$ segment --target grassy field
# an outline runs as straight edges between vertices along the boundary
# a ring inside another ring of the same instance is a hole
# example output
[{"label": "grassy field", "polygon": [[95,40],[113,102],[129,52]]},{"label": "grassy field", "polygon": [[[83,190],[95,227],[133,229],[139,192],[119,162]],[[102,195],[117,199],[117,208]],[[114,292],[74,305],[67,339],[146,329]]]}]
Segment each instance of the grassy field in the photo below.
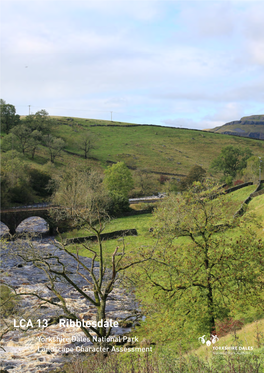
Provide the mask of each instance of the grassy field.
[{"label": "grassy field", "polygon": [[[103,233],[112,232],[117,230],[136,229],[138,234],[137,236],[131,236],[119,239],[107,240],[103,242],[104,252],[107,258],[107,262],[110,262],[111,255],[117,246],[124,244],[128,250],[143,247],[154,247],[157,243],[158,238],[148,229],[153,228],[154,220],[152,214],[144,214],[142,215],[138,215],[118,218],[111,220],[107,223]],[[256,189],[256,185],[252,185],[243,188],[231,193],[227,196],[233,202],[230,206],[230,214],[233,215],[240,207],[242,202]],[[264,226],[264,199],[264,195],[253,198],[249,205],[249,211],[253,211],[258,215],[260,220],[262,220]],[[63,241],[68,238],[89,236],[93,234],[84,227],[84,228],[67,232],[62,234]],[[73,251],[75,251],[77,247],[80,255],[91,257],[91,253],[81,247],[83,245],[70,245],[66,247]],[[186,237],[180,237],[176,240],[178,245],[184,244],[186,241]],[[261,235],[264,232],[262,228],[259,228]],[[94,249],[97,249],[96,244],[93,244]]]},{"label": "grassy field", "polygon": [[[61,167],[68,166],[74,167],[79,166],[96,168],[102,170],[112,162],[123,161],[133,169],[143,169],[149,172],[161,172],[175,174],[176,178],[187,174],[191,167],[198,163],[208,171],[211,162],[220,152],[223,147],[229,145],[244,147],[249,147],[255,155],[264,157],[264,145],[263,141],[211,133],[207,131],[202,131],[151,125],[137,125],[125,123],[79,118],[53,117],[56,121],[51,130],[52,135],[62,138],[67,144],[65,150],[60,157],[56,158],[54,165],[48,165],[55,174]],[[96,138],[96,149],[92,150],[89,159],[85,159],[78,145],[86,133],[92,133]],[[49,156],[47,148],[40,146],[33,161],[25,155],[25,160],[30,164],[44,165],[48,163]]]},{"label": "grassy field", "polygon": [[256,185],[249,185],[249,186],[242,188],[229,194],[229,195],[232,199],[235,202],[242,203],[249,195],[255,191],[256,187]]},{"label": "grassy field", "polygon": [[[117,246],[122,247],[124,244],[127,252],[131,251],[141,247],[152,247],[156,244],[157,240],[149,230],[150,226],[151,228],[153,219],[152,214],[145,214],[143,215],[137,215],[128,217],[124,217],[111,220],[103,232],[104,233],[110,232],[118,230],[132,229],[136,229],[138,234],[137,236],[129,236],[124,238],[124,240],[121,238],[117,239],[107,240],[103,242],[104,256],[107,264],[111,264],[111,257],[114,251]],[[73,231],[63,234],[63,239],[73,237],[77,237],[88,236],[90,232],[85,229],[78,231]],[[74,252],[75,252],[78,247],[79,254],[88,257],[92,257],[91,253],[83,248],[81,244],[77,245],[68,245],[66,248]],[[96,252],[98,248],[96,243],[90,243],[90,245]]]},{"label": "grassy field", "polygon": [[252,149],[253,153],[264,156],[264,149],[263,142],[255,140],[239,138],[231,136],[222,135],[218,135],[204,131],[200,131],[145,125],[137,126],[121,123],[103,121],[87,120],[75,117],[73,121],[68,121],[69,124],[65,124],[65,120],[61,118],[61,123],[52,129],[54,135],[61,137],[68,143],[66,150],[73,152],[82,156],[82,152],[78,148],[78,143],[87,132],[91,132],[98,137],[98,148],[92,151],[92,156],[96,158],[102,166],[106,166],[108,161],[116,162],[122,160],[132,167],[142,168],[151,171],[173,173],[181,175],[186,174],[191,167],[197,163],[208,170],[211,160],[219,154],[222,147],[229,145],[239,146],[244,147],[248,146]]},{"label": "grassy field", "polygon": [[248,211],[251,212],[252,212],[257,216],[260,226],[257,230],[257,233],[260,238],[264,239],[264,195],[259,195],[261,196],[254,197],[250,202],[248,206]]}]

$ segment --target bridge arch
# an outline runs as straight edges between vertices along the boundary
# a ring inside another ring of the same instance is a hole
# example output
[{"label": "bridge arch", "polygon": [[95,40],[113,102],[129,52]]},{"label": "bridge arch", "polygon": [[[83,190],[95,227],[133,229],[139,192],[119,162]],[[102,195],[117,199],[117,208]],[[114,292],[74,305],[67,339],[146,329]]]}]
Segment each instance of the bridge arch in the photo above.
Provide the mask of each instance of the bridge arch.
[{"label": "bridge arch", "polygon": [[9,232],[9,228],[4,222],[0,221],[0,231],[1,235],[8,234]]},{"label": "bridge arch", "polygon": [[22,220],[22,221],[16,228],[16,233],[26,232],[45,233],[49,231],[49,224],[45,218],[38,216],[32,216]]},{"label": "bridge arch", "polygon": [[22,222],[28,218],[33,217],[39,217],[45,220],[49,226],[49,232],[51,235],[55,234],[56,228],[49,214],[49,213],[48,209],[22,209],[18,210],[12,209],[14,210],[2,211],[1,216],[1,222],[5,224],[9,229],[11,235],[15,235],[17,227],[20,225],[21,221]]}]

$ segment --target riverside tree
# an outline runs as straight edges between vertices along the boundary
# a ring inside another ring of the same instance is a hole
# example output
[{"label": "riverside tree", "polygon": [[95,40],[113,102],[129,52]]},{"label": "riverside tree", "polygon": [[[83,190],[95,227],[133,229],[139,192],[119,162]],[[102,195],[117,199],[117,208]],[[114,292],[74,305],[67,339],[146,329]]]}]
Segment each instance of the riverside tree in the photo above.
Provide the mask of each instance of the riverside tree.
[{"label": "riverside tree", "polygon": [[2,154],[1,165],[1,189],[1,207],[4,208],[9,206],[14,203],[21,203],[25,204],[33,202],[39,197],[50,197],[52,193],[51,176],[40,167],[37,168],[28,166],[22,154],[14,150],[10,150]]},{"label": "riverside tree", "polygon": [[128,194],[131,189],[132,189],[134,184],[132,176],[130,171],[127,167],[124,162],[119,162],[115,164],[112,164],[114,165],[108,167],[105,171],[105,177],[104,182],[107,188],[111,194],[116,195],[120,195],[126,198],[128,198]]},{"label": "riverside tree", "polygon": [[111,198],[112,204],[110,208],[111,213],[114,215],[121,213],[121,212],[129,210],[129,200],[128,196],[129,192],[134,186],[134,182],[130,171],[124,162],[119,162],[108,167],[105,171],[104,185],[105,185],[108,191]]},{"label": "riverside tree", "polygon": [[1,207],[4,208],[14,203],[28,203],[34,201],[32,196],[33,192],[30,183],[26,165],[23,159],[21,154],[14,150],[11,150],[7,152],[2,154],[1,165]]},{"label": "riverside tree", "polygon": [[[263,299],[261,295],[264,284],[264,268],[263,255],[264,243],[256,235],[252,217],[245,216],[233,218],[234,213],[231,202],[226,195],[220,194],[217,186],[212,186],[198,182],[181,195],[172,194],[164,200],[156,210],[154,215],[156,219],[156,232],[160,241],[150,262],[141,268],[140,281],[145,283],[144,292],[141,296],[144,302],[146,292],[152,293],[156,301],[152,301],[151,305],[158,303],[164,314],[169,310],[171,316],[175,321],[178,332],[187,334],[187,340],[194,333],[196,337],[208,333],[213,334],[216,330],[216,320],[225,318],[234,315],[235,310],[239,303],[243,303],[243,309],[250,305],[263,309]],[[138,273],[134,277],[136,282]]]}]

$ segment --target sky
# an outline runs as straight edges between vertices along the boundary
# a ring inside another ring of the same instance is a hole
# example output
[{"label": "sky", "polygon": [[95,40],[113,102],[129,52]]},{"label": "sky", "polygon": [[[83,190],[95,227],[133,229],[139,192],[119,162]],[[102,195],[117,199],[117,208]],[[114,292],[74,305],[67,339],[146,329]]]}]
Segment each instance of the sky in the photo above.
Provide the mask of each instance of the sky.
[{"label": "sky", "polygon": [[213,128],[245,116],[264,113],[264,1],[234,1],[120,0],[62,0],[1,0],[1,82],[0,97],[10,104],[14,105],[18,114],[25,115],[44,109],[51,115],[56,115],[108,120],[144,124],[153,124],[176,127],[202,129]]}]

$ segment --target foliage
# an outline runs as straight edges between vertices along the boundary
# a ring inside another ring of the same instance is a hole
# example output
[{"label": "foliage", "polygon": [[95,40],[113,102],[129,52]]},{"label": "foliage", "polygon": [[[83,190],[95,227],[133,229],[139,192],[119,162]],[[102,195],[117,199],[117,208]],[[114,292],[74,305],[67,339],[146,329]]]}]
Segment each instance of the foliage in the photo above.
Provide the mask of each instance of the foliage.
[{"label": "foliage", "polygon": [[242,180],[238,180],[240,179],[234,181],[234,186],[240,185],[244,183],[244,181]]},{"label": "foliage", "polygon": [[77,146],[82,150],[84,154],[84,158],[87,159],[91,151],[92,150],[97,148],[98,144],[99,138],[92,133],[91,132],[87,132],[80,140],[81,141],[77,142]]},{"label": "foliage", "polygon": [[220,155],[216,158],[215,158],[211,164],[211,168],[217,171],[221,171],[224,175],[224,180],[227,176],[231,176],[233,178],[246,167],[248,159],[253,155],[251,150],[248,148],[244,149],[230,145],[222,148]]},{"label": "foliage", "polygon": [[164,183],[170,180],[170,178],[168,176],[164,175],[161,174],[158,179],[159,183],[162,185],[166,184]]},{"label": "foliage", "polygon": [[34,168],[30,168],[28,171],[29,178],[29,182],[33,190],[35,191],[38,196],[44,197],[48,197],[52,195],[53,191],[52,184],[52,180],[51,176],[47,173],[41,170]]},{"label": "foliage", "polygon": [[247,161],[246,169],[245,167],[242,171],[243,178],[246,180],[244,181],[252,181],[255,183],[259,181],[259,172],[261,165],[261,160],[256,156],[251,156]]},{"label": "foliage", "polygon": [[13,293],[11,289],[7,286],[3,284],[0,284],[0,316],[3,317],[7,317],[12,314],[13,314],[15,310],[19,300],[17,298],[15,299],[12,295]]},{"label": "foliage", "polygon": [[[172,195],[165,199],[156,211],[156,230],[160,241],[155,250],[155,256],[148,265],[143,267],[140,275],[140,282],[145,281],[144,292],[140,297],[144,303],[146,298],[145,293],[149,292],[154,295],[153,303],[164,304],[164,312],[167,308],[170,312],[169,320],[173,320],[175,329],[180,333],[191,331],[198,333],[208,331],[211,335],[215,330],[217,320],[232,316],[237,302],[243,300],[244,304],[254,304],[257,308],[263,302],[260,297],[263,286],[263,261],[262,256],[264,245],[262,241],[257,238],[254,227],[249,225],[246,217],[234,220],[229,212],[230,200],[224,195],[219,195],[218,186],[211,186],[207,184],[196,183],[192,188],[180,196]],[[136,273],[135,278],[139,277],[139,273]]]},{"label": "foliage", "polygon": [[128,198],[124,197],[123,195],[117,194],[110,194],[110,197],[109,204],[107,208],[107,210],[110,216],[114,217],[115,216],[121,215],[121,214],[130,210],[130,207]]},{"label": "foliage", "polygon": [[15,151],[8,151],[2,155],[1,166],[1,207],[7,207],[11,204],[25,204],[36,201],[41,197],[49,197],[52,193],[51,176],[46,172],[39,168],[29,167],[28,166],[22,154],[14,150]]},{"label": "foliage", "polygon": [[236,320],[232,318],[225,318],[227,319],[219,320],[217,321],[216,326],[216,333],[219,338],[228,334],[228,333],[236,331],[242,328],[244,324],[243,321],[244,320]]},{"label": "foliage", "polygon": [[78,214],[80,213],[82,220],[87,217],[91,225],[97,218],[99,213],[101,217],[106,214],[107,205],[109,204],[109,197],[102,183],[102,175],[96,171],[72,169],[73,170],[65,170],[56,181],[54,186],[55,190],[52,197],[52,203],[59,206],[63,209],[65,214],[76,220],[76,224],[79,225]]},{"label": "foliage", "polygon": [[1,98],[0,105],[0,116],[1,130],[6,133],[9,133],[11,129],[20,123],[20,116],[16,114],[16,110],[14,105],[8,104],[3,100]]},{"label": "foliage", "polygon": [[11,203],[27,203],[32,201],[32,191],[31,187],[29,183],[29,179],[26,166],[22,158],[21,154],[16,151],[9,151],[2,155],[1,166],[1,206],[4,207],[8,206]]},{"label": "foliage", "polygon": [[20,125],[15,127],[12,129],[12,134],[14,134],[18,141],[18,150],[25,154],[26,150],[27,152],[31,146],[31,133],[32,133],[31,129],[27,127],[24,125]]},{"label": "foliage", "polygon": [[10,188],[9,193],[9,200],[11,204],[26,204],[33,203],[34,201],[32,190],[31,191],[30,186],[22,180],[23,181],[14,186]]},{"label": "foliage", "polygon": [[[125,358],[117,354],[112,354],[106,358],[100,354],[92,355],[82,358],[78,357],[69,364],[64,367],[64,373],[87,373],[91,372],[96,373],[185,373],[229,373],[233,372],[246,373],[263,373],[263,356],[234,354],[235,355],[221,355],[215,356],[212,360],[200,358],[194,354],[187,356],[180,354],[177,356],[174,351],[167,350],[163,349],[162,351],[151,354],[147,352],[145,353],[131,353]],[[59,372],[55,369],[54,373]]]},{"label": "foliage", "polygon": [[149,173],[146,171],[141,169],[137,169],[134,174],[135,178],[135,188],[138,188],[139,190],[138,196],[148,196],[158,192],[158,187],[156,179],[151,178]]},{"label": "foliage", "polygon": [[35,114],[31,114],[25,117],[23,121],[24,124],[31,129],[32,132],[36,130],[42,133],[43,134],[47,134],[51,131],[50,130],[51,125],[55,122],[49,117],[49,113],[45,110],[43,109],[39,111],[38,110]]},{"label": "foliage", "polygon": [[[233,186],[233,177],[231,175],[227,176],[224,180],[225,184],[229,187]],[[222,178],[221,180],[223,180]]]},{"label": "foliage", "polygon": [[[2,146],[5,151],[11,150],[16,150],[21,152],[24,154],[30,151],[32,160],[34,158],[36,151],[40,144],[45,140],[47,141],[47,135],[43,138],[43,134],[48,134],[50,130],[51,123],[54,121],[49,118],[48,114],[44,109],[33,114],[27,116],[20,122],[16,123],[10,131],[9,135],[5,136],[2,142]],[[48,147],[58,148],[58,143],[56,140],[52,145],[50,140]],[[56,153],[54,149],[52,153]],[[56,155],[53,157],[55,160]]]},{"label": "foliage", "polygon": [[53,164],[55,162],[55,158],[57,158],[58,157],[65,146],[66,145],[64,141],[60,138],[55,138],[50,134],[43,136],[43,141],[46,147],[48,148],[50,156],[50,160]]},{"label": "foliage", "polygon": [[1,150],[4,152],[11,151],[9,150],[14,150],[19,151],[19,144],[18,139],[13,133],[9,133],[2,139],[1,144]]},{"label": "foliage", "polygon": [[162,193],[168,194],[172,192],[176,193],[179,192],[179,180],[177,180],[174,176],[167,181],[165,183],[162,188]]},{"label": "foliage", "polygon": [[181,181],[179,184],[179,190],[182,191],[186,190],[188,188],[196,181],[202,181],[205,179],[206,171],[205,169],[198,165],[196,165],[192,167],[187,176],[183,179]]},{"label": "foliage", "polygon": [[[65,170],[63,174],[55,181],[55,191],[52,197],[52,202],[56,205],[67,208],[74,213],[79,209],[82,211],[86,210],[91,218],[95,220],[97,219],[97,214],[93,215],[92,211],[96,205],[101,213],[105,212],[106,216],[115,216],[125,211],[129,211],[129,200],[120,194],[111,194],[107,191],[103,182],[102,174],[95,171],[73,169],[75,170]],[[78,226],[78,221],[72,221],[71,226],[73,229],[75,222]]]},{"label": "foliage", "polygon": [[117,196],[121,196],[125,198],[128,198],[128,194],[131,189],[132,189],[134,184],[133,179],[131,173],[127,167],[124,162],[119,162],[109,167],[105,170],[105,174],[104,183],[109,191],[111,195]]},{"label": "foliage", "polygon": [[31,152],[32,160],[34,157],[35,153],[38,146],[41,142],[42,138],[42,134],[39,130],[30,131],[32,130],[24,125],[18,125],[13,128],[9,134],[3,138],[2,144],[3,150],[7,151],[10,150],[16,150],[23,153]]}]

